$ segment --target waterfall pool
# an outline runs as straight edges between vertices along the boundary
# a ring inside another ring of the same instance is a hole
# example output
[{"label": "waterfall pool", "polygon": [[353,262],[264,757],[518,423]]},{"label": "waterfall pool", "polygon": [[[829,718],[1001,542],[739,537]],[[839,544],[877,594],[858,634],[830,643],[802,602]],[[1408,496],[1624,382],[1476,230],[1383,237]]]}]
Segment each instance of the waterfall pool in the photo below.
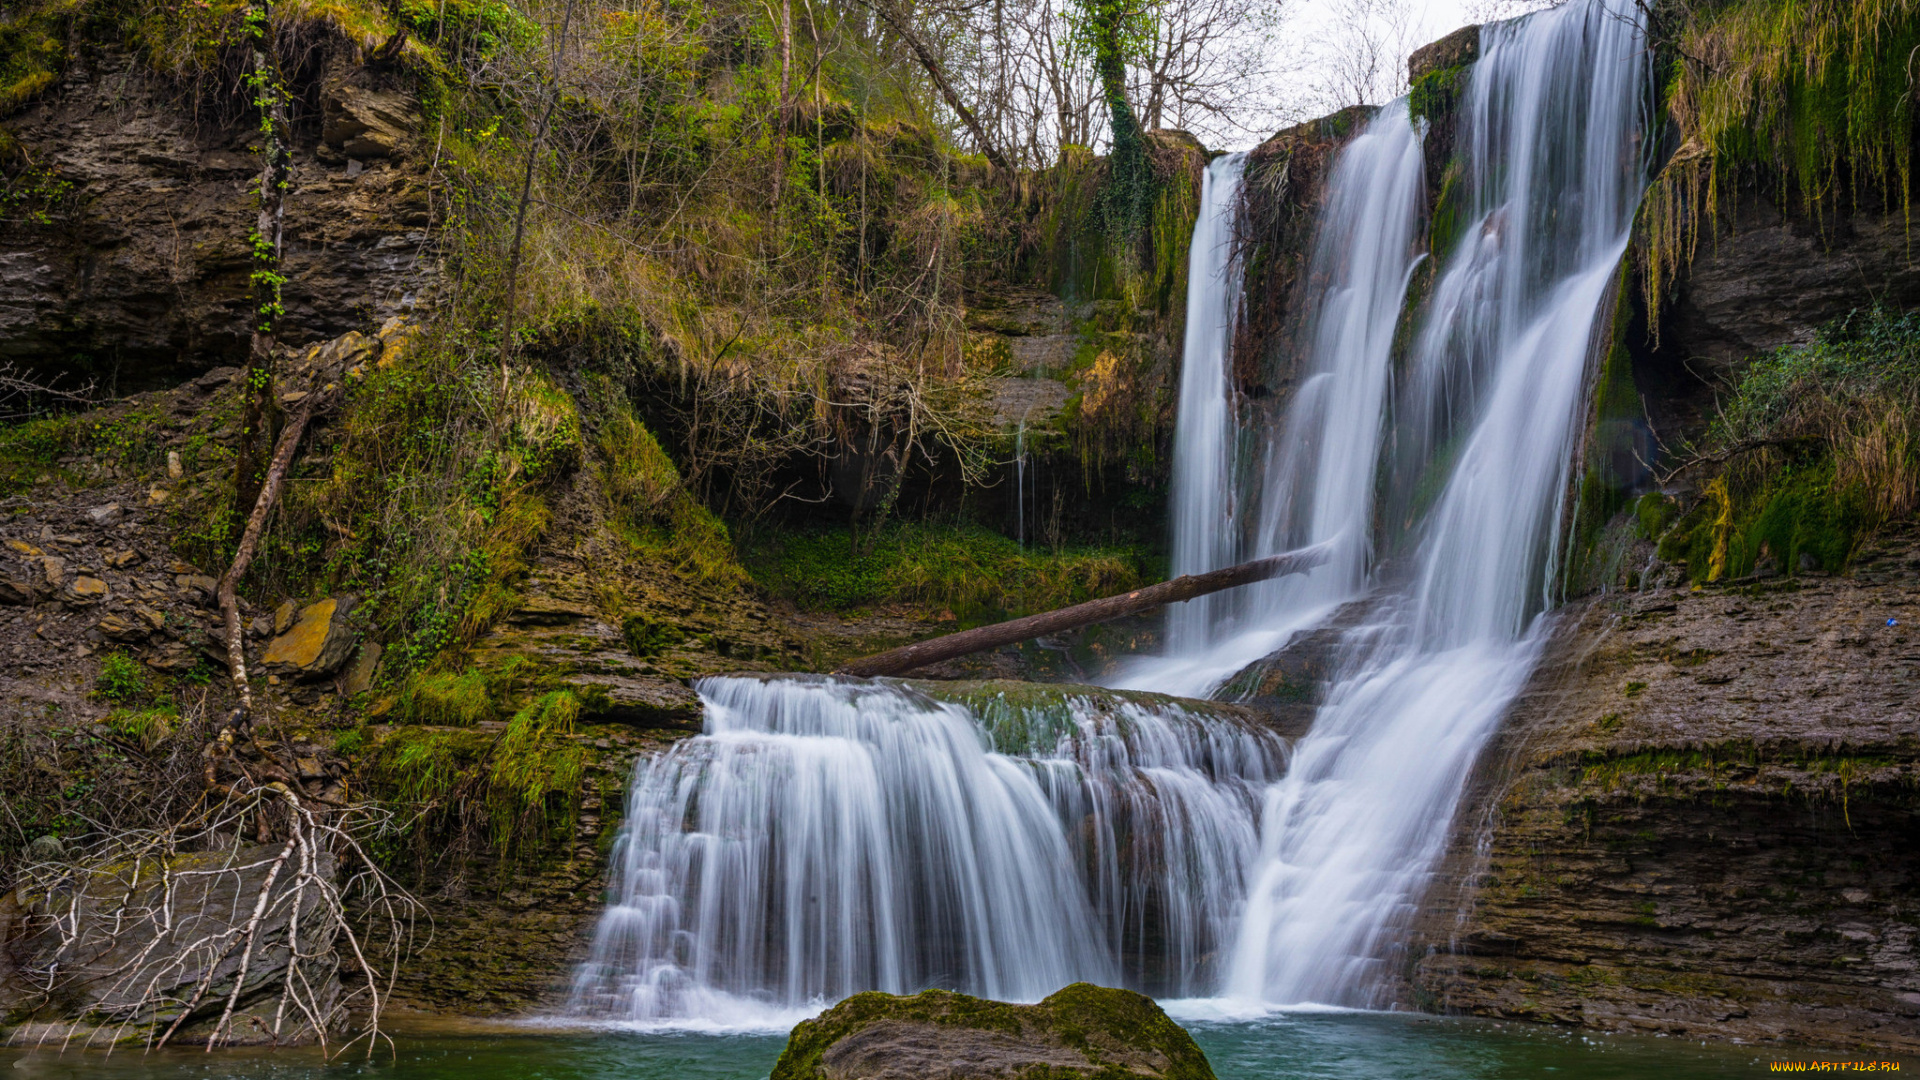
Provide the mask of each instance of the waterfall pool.
[{"label": "waterfall pool", "polygon": [[[1221,1080],[1313,1080],[1362,1076],[1374,1080],[1514,1080],[1549,1076],[1558,1080],[1644,1080],[1655,1077],[1743,1077],[1766,1071],[1773,1060],[1821,1060],[1818,1054],[1634,1036],[1599,1035],[1555,1028],[1400,1014],[1339,1012],[1283,1014],[1256,1022],[1188,1023]],[[18,1078],[37,1080],[302,1080],[357,1076],[420,1080],[758,1080],[767,1076],[785,1041],[779,1033],[746,1034],[528,1031],[479,1034],[399,1034],[396,1058],[322,1065],[312,1050],[167,1051],[143,1057],[139,1052],[27,1052],[11,1047],[0,1058]]]}]

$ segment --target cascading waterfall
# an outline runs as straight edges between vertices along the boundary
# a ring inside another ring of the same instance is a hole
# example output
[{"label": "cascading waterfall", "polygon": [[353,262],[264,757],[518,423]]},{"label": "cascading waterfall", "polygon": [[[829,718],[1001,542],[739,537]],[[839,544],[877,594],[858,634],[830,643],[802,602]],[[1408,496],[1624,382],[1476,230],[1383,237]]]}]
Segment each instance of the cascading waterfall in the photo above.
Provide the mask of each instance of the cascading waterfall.
[{"label": "cascading waterfall", "polygon": [[[1301,386],[1258,460],[1242,460],[1227,360],[1240,281],[1229,243],[1244,160],[1224,157],[1209,167],[1194,236],[1175,470],[1175,572],[1189,572],[1303,544],[1332,541],[1336,556],[1316,572],[1186,607],[1169,621],[1169,654],[1131,664],[1115,683],[1191,695],[1214,692],[1228,676],[1350,601],[1367,598],[1365,624],[1345,633],[1327,699],[1289,759],[1271,732],[1166,705],[942,703],[906,685],[806,677],[704,680],[705,731],[639,766],[614,861],[614,895],[573,988],[576,1012],[636,1021],[785,1019],[853,992],[946,986],[995,997],[1033,1000],[1081,978],[1172,996],[1220,994],[1266,1003],[1377,1004],[1391,944],[1442,850],[1468,769],[1537,660],[1595,323],[1644,183],[1642,38],[1629,0],[1580,0],[1517,22],[1487,26],[1459,121],[1464,171],[1454,196],[1460,240],[1444,257],[1412,347],[1396,368],[1394,343],[1418,254],[1425,164],[1404,101],[1385,107],[1335,160],[1312,259]],[[1401,556],[1375,566],[1382,493]]]},{"label": "cascading waterfall", "polygon": [[[1374,471],[1391,369],[1393,336],[1417,257],[1425,162],[1403,100],[1388,106],[1343,148],[1328,179],[1329,201],[1319,224],[1307,279],[1309,319],[1300,385],[1258,471],[1238,486],[1228,449],[1234,440],[1232,390],[1226,375],[1230,327],[1196,329],[1196,317],[1233,307],[1202,292],[1218,287],[1239,291],[1239,269],[1195,273],[1190,293],[1174,470],[1174,573],[1191,573],[1330,540],[1331,559],[1311,574],[1279,580],[1211,599],[1203,626],[1190,626],[1202,600],[1170,608],[1166,655],[1136,660],[1111,680],[1117,685],[1198,697],[1365,589]],[[1197,226],[1190,266],[1201,266],[1201,231]],[[1257,520],[1241,525],[1229,520],[1236,508]]]},{"label": "cascading waterfall", "polygon": [[[1211,571],[1236,561],[1233,485],[1235,429],[1229,363],[1242,280],[1238,260],[1234,257],[1233,228],[1239,205],[1245,154],[1227,154],[1213,161],[1204,174],[1199,210],[1191,239],[1181,381],[1176,419],[1173,492],[1171,502],[1172,575]],[[1204,649],[1214,638],[1218,597],[1202,597],[1169,610],[1167,631],[1171,652],[1184,655]]]},{"label": "cascading waterfall", "polygon": [[753,1022],[871,989],[901,992],[942,985],[992,997],[1032,1000],[1080,978],[1190,995],[1218,981],[1207,960],[1225,944],[1257,845],[1254,818],[1260,794],[1281,772],[1283,745],[1265,730],[1190,715],[1176,708],[1125,704],[1109,709],[1071,698],[1025,707],[999,702],[974,710],[937,702],[903,686],[811,679],[725,678],[701,683],[707,730],[646,763],[637,774],[614,866],[615,893],[573,990],[576,1011],[641,1021],[691,1016]]},{"label": "cascading waterfall", "polygon": [[1429,468],[1445,480],[1413,556],[1412,580],[1378,598],[1370,623],[1347,634],[1340,670],[1286,777],[1269,791],[1262,817],[1262,854],[1227,984],[1230,994],[1274,1002],[1377,1003],[1390,939],[1416,903],[1442,848],[1468,771],[1499,719],[1531,673],[1544,637],[1542,628],[1596,320],[1626,244],[1646,173],[1641,133],[1646,63],[1635,13],[1621,0],[1596,0],[1485,28],[1464,116],[1463,232],[1435,288],[1402,408],[1409,438],[1424,438]]}]

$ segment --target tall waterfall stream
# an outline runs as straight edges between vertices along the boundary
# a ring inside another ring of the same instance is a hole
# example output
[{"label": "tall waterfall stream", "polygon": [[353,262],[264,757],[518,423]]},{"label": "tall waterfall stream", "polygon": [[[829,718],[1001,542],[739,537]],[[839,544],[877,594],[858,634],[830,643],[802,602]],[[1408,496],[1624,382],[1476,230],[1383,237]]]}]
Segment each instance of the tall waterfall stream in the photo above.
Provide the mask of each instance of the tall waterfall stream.
[{"label": "tall waterfall stream", "polygon": [[854,992],[944,986],[997,998],[1036,999],[1075,979],[1131,986],[1165,998],[1217,998],[1221,1009],[1386,1004],[1388,960],[1442,850],[1467,773],[1540,654],[1594,333],[1645,181],[1646,56],[1632,6],[1624,0],[1581,1],[1485,30],[1457,136],[1467,166],[1454,196],[1458,242],[1442,252],[1409,343],[1400,326],[1425,243],[1423,138],[1403,99],[1380,110],[1335,161],[1313,253],[1298,389],[1269,433],[1249,432],[1229,378],[1228,357],[1241,281],[1231,241],[1245,159],[1223,156],[1208,171],[1193,242],[1173,506],[1176,573],[1328,540],[1337,554],[1316,572],[1185,605],[1170,614],[1166,655],[1138,658],[1113,676],[1114,685],[1204,698],[1235,674],[1346,607],[1333,679],[1309,733],[1291,747],[1260,728],[1139,698],[961,708],[899,684],[793,677],[703,681],[707,730],[638,767],[612,871],[613,895],[572,993],[575,1012],[648,1023],[780,1024]]}]

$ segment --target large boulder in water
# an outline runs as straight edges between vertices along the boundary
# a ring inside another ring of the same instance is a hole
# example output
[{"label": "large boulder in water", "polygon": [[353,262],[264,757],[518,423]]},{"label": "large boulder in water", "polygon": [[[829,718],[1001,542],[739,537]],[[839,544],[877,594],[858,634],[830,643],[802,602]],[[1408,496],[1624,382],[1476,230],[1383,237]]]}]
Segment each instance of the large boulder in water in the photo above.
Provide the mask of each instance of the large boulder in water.
[{"label": "large boulder in water", "polygon": [[769,1080],[998,1080],[1037,1075],[1053,1080],[1213,1080],[1215,1074],[1195,1041],[1149,998],[1134,992],[1077,982],[1034,1005],[1015,1005],[934,989],[907,998],[873,991],[856,995],[796,1027]]}]

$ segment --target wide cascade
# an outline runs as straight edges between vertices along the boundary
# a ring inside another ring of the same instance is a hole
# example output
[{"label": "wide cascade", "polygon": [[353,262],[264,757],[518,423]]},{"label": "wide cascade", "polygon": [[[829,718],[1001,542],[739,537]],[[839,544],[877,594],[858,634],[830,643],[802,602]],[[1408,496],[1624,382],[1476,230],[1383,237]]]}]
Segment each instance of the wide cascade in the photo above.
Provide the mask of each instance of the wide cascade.
[{"label": "wide cascade", "polygon": [[1188,572],[1317,542],[1334,556],[1311,575],[1266,583],[1172,615],[1167,654],[1126,665],[1114,684],[1201,697],[1299,633],[1346,612],[1327,699],[1291,755],[1274,734],[1226,716],[1123,697],[1042,693],[941,700],[910,684],[807,677],[710,679],[700,684],[707,729],[638,767],[613,865],[613,896],[573,990],[577,1012],[641,1021],[778,1019],[858,991],[942,987],[1029,1001],[1082,978],[1177,997],[1224,995],[1266,1003],[1379,1004],[1393,945],[1442,848],[1469,768],[1540,653],[1593,338],[1645,179],[1645,48],[1631,0],[1582,0],[1484,31],[1457,123],[1461,175],[1447,196],[1456,233],[1407,335],[1405,307],[1422,256],[1423,137],[1403,100],[1381,109],[1334,161],[1305,288],[1298,386],[1277,422],[1254,425],[1233,392],[1228,359],[1241,278],[1231,250],[1245,159],[1226,156],[1209,167],[1193,242],[1173,513],[1176,571]]},{"label": "wide cascade", "polygon": [[904,992],[940,985],[998,998],[1035,1000],[1075,980],[1122,983],[1178,995],[1196,993],[1218,981],[1208,962],[1226,943],[1257,843],[1255,817],[1261,791],[1281,774],[1283,745],[1265,730],[1164,706],[1055,695],[1024,705],[1000,696],[967,708],[934,700],[904,685],[844,683],[822,678],[704,680],[707,730],[643,765],[634,782],[626,823],[613,861],[615,894],[573,990],[576,1010],[642,1021],[689,1016],[749,1023],[870,989]]}]

